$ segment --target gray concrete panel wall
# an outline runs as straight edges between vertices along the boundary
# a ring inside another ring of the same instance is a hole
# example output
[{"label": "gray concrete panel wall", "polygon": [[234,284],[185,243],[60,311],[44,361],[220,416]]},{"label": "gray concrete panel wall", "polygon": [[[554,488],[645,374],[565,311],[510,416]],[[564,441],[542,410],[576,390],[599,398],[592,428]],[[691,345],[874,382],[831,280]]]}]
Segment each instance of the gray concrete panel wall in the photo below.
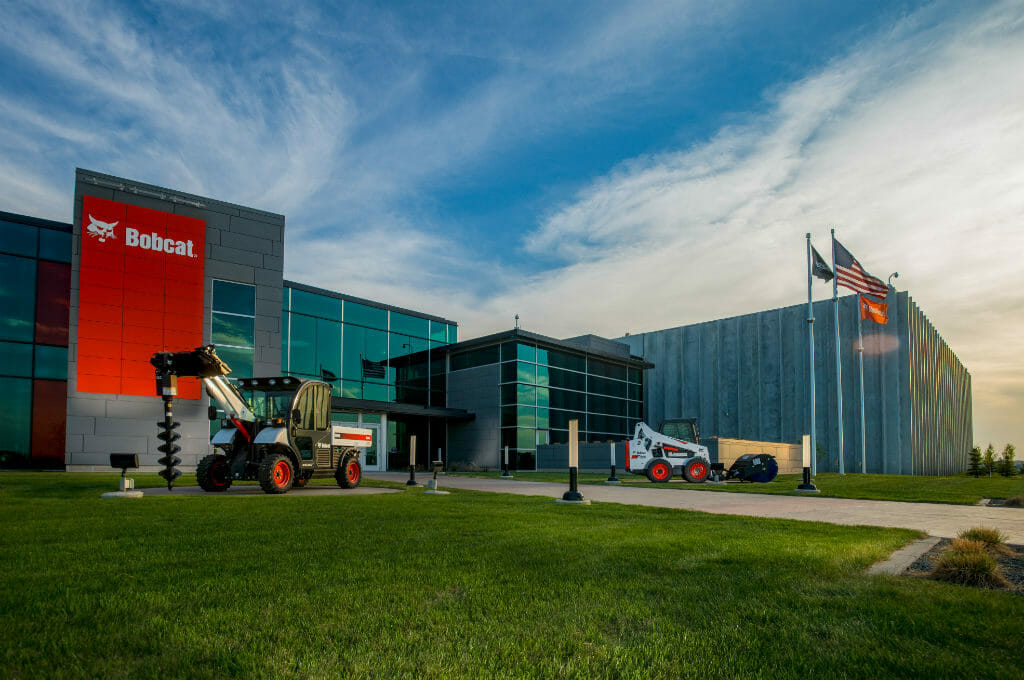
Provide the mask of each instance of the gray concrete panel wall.
[{"label": "gray concrete panel wall", "polygon": [[447,376],[447,404],[449,408],[465,409],[475,414],[475,419],[468,422],[452,422],[448,423],[447,446],[449,466],[500,469],[500,394],[499,389],[500,369],[498,364],[468,369],[449,372]]},{"label": "gray concrete panel wall", "polygon": [[[656,365],[645,374],[645,420],[654,427],[671,418],[697,418],[701,435],[796,444],[810,428],[807,308],[806,304],[620,338],[635,353]],[[972,437],[970,375],[905,292],[889,294],[890,321],[886,326],[863,320],[866,471],[897,474],[946,474],[962,470]],[[814,326],[818,467],[823,471],[839,470],[839,449],[835,317],[831,298],[814,303]],[[838,299],[841,368],[844,467],[847,472],[861,472],[860,384],[857,345],[858,298],[852,294]]]},{"label": "gray concrete panel wall", "polygon": [[[211,342],[211,303],[213,278],[255,285],[256,302],[254,374],[263,376],[280,374],[280,311],[283,282],[283,244],[285,217],[278,215],[78,168],[75,187],[68,381],[68,429],[65,457],[68,469],[109,469],[109,453],[139,453],[143,469],[156,469],[159,456],[156,423],[163,415],[161,400],[155,397],[79,393],[76,386],[78,297],[82,224],[82,197],[88,195],[200,219],[206,222],[203,343]],[[175,419],[180,422],[182,469],[194,468],[199,458],[209,453],[209,424],[206,413],[209,401],[205,395],[200,400],[175,400]],[[177,351],[191,348],[166,348]]]}]

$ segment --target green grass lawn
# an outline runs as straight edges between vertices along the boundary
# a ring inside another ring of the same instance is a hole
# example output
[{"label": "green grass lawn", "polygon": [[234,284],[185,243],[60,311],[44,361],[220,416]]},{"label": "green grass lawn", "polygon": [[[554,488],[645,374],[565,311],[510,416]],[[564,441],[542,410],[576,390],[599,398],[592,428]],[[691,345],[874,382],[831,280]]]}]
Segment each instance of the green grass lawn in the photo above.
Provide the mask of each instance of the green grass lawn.
[{"label": "green grass lawn", "polygon": [[0,472],[0,624],[6,632],[0,652],[0,677],[204,678],[217,677],[729,678],[1021,677],[1024,646],[1008,637],[1024,616],[1024,597],[894,577],[866,577],[863,570],[915,536],[915,532],[715,515],[610,504],[563,506],[548,499],[455,491],[449,496],[427,496],[419,490],[371,496],[172,496],[100,501],[117,475]]},{"label": "green grass lawn", "polygon": [[[821,492],[815,496],[846,498],[973,505],[983,498],[1005,498],[1024,495],[1024,476],[1009,478],[999,476],[975,478],[964,475],[925,477],[926,476],[822,473],[815,478],[815,484]],[[616,474],[624,485],[725,492],[803,495],[794,491],[802,481],[800,475],[779,475],[773,482],[765,484],[730,482],[724,485],[690,484],[676,477],[669,483],[653,484],[646,477],[620,472]],[[522,481],[568,482],[568,472],[516,472],[514,477]],[[580,484],[603,484],[609,474],[605,473],[580,473]],[[457,473],[458,474],[496,478],[500,477],[500,472]]]}]

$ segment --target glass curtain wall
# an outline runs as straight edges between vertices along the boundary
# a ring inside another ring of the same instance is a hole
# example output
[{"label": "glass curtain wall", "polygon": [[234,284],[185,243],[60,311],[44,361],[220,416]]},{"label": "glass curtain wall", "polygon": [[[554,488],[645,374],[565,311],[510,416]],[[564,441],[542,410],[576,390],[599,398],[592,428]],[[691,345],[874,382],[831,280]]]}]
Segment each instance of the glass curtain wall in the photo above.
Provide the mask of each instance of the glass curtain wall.
[{"label": "glass curtain wall", "polygon": [[573,419],[579,420],[580,442],[614,441],[631,438],[636,422],[642,419],[643,371],[627,365],[561,349],[523,342],[506,342],[453,355],[450,360],[453,371],[500,362],[501,447],[509,446],[510,460],[517,462],[517,469],[536,469],[536,446],[546,444],[564,444],[568,442],[568,422]]},{"label": "glass curtain wall", "polygon": [[0,466],[64,469],[71,256],[71,229],[48,228],[0,218],[0,336],[0,429],[4,434],[0,439]]},{"label": "glass curtain wall", "polygon": [[457,341],[456,326],[379,307],[286,286],[284,290],[282,317],[282,371],[289,375],[326,380],[332,383],[334,396],[379,401],[444,406],[444,354],[434,349]]}]

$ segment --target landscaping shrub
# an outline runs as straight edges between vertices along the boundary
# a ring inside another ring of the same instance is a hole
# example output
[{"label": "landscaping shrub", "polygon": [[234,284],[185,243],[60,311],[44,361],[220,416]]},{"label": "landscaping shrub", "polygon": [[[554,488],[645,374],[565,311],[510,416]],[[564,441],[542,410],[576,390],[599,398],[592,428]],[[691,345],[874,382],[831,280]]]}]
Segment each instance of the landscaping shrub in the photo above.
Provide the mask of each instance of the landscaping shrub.
[{"label": "landscaping shrub", "polygon": [[982,455],[980,447],[974,446],[969,453],[969,465],[968,474],[976,477],[980,477],[982,472]]},{"label": "landscaping shrub", "polygon": [[957,538],[953,539],[949,547],[949,551],[957,553],[986,552],[988,545],[984,542],[979,540],[968,538]]},{"label": "landscaping shrub", "polygon": [[996,560],[986,552],[958,552],[948,551],[940,557],[930,575],[933,579],[957,584],[989,588],[1008,588],[1009,584],[1000,572]]},{"label": "landscaping shrub", "polygon": [[980,542],[985,544],[988,549],[995,552],[1007,553],[1012,552],[1006,545],[1006,535],[999,530],[980,526],[961,531],[957,536],[961,539],[966,539]]},{"label": "landscaping shrub", "polygon": [[1015,496],[1005,500],[1004,506],[1013,507],[1024,507],[1024,496]]}]

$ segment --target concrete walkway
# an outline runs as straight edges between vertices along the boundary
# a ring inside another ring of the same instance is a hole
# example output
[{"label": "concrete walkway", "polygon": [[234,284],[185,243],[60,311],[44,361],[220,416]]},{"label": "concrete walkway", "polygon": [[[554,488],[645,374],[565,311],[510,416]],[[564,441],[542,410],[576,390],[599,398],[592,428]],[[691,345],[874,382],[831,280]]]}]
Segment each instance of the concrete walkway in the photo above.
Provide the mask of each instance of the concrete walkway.
[{"label": "concrete walkway", "polygon": [[[693,510],[721,514],[729,514],[826,522],[845,525],[861,525],[915,529],[933,536],[951,538],[964,529],[981,525],[1006,532],[1008,543],[1024,544],[1024,509],[980,506],[862,500],[832,498],[704,491],[679,488],[631,487],[595,485],[580,485],[580,492],[591,501]],[[558,498],[569,488],[567,484],[465,477],[444,475],[439,477],[440,488],[462,489]],[[367,477],[397,481],[408,480],[408,474],[370,472]],[[421,473],[416,480],[425,483],[428,477]]]}]

